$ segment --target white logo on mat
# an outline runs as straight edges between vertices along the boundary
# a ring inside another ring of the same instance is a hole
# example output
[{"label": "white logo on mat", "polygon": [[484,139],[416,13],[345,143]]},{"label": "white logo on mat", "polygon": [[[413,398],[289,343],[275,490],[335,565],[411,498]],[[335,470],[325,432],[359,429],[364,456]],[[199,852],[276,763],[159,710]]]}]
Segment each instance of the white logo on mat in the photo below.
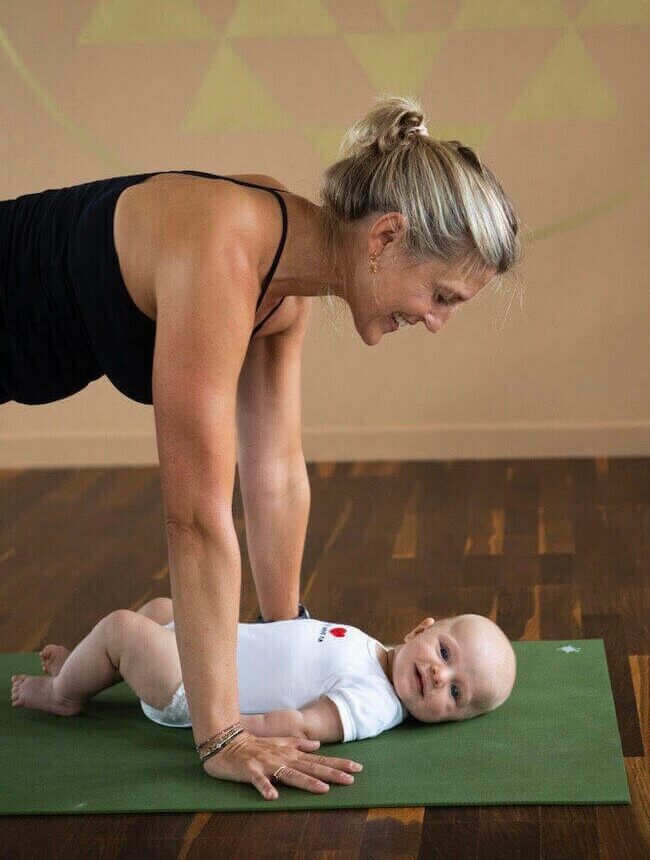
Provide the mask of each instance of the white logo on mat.
[{"label": "white logo on mat", "polygon": [[556,649],[565,653],[576,653],[581,651],[581,648],[570,645],[566,645]]}]

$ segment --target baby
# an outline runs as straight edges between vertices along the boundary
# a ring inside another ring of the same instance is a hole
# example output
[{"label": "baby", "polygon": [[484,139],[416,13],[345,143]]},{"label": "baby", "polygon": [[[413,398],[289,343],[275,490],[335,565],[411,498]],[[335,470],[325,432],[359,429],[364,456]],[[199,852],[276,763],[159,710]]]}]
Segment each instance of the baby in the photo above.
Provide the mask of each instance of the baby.
[{"label": "baby", "polygon": [[[514,650],[501,628],[484,616],[468,614],[436,621],[427,617],[404,637],[404,643],[389,649],[354,626],[306,618],[257,624],[239,623],[237,652],[240,708],[246,729],[258,736],[300,736],[323,742],[353,741],[374,736],[401,723],[409,714],[426,723],[466,720],[497,708],[509,697],[517,673]],[[120,609],[104,617],[71,653],[62,646],[49,644],[40,653],[45,676],[13,675],[12,704],[68,716],[79,714],[85,702],[107,687],[125,680],[139,698],[146,717],[166,727],[190,727],[191,719],[184,690],[169,598],[156,598],[136,612]]]}]

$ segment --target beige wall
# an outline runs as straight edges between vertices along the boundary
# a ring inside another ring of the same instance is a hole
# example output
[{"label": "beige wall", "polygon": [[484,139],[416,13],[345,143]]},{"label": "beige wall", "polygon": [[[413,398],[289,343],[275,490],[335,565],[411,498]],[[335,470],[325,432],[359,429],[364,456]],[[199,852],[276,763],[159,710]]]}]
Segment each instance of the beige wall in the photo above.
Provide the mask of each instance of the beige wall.
[{"label": "beige wall", "polygon": [[[470,142],[501,177],[529,231],[521,274],[526,293],[523,310],[515,302],[504,322],[504,302],[486,294],[466,306],[436,338],[416,330],[400,331],[370,349],[357,337],[349,319],[337,332],[321,306],[315,312],[304,355],[303,404],[305,453],[309,459],[435,458],[650,454],[649,267],[648,81],[650,77],[650,17],[643,4],[612,2],[409,2],[397,5],[358,0],[231,2],[117,0],[57,3],[0,1],[0,80],[4,133],[0,139],[0,198],[130,172],[193,167],[217,173],[267,172],[313,200],[319,174],[334,158],[341,134],[378,92],[413,93],[423,102],[431,134]],[[39,407],[11,403],[0,408],[0,466],[156,462],[153,409],[126,400],[103,379],[67,400]]]}]

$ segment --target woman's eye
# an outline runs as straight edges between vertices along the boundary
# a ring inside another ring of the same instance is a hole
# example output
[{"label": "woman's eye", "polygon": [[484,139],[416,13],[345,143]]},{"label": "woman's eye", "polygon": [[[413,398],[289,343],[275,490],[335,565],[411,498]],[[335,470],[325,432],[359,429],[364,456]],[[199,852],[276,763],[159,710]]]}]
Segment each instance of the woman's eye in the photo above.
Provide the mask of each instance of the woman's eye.
[{"label": "woman's eye", "polygon": [[452,304],[451,300],[440,294],[436,295],[436,300],[441,304],[445,306]]}]

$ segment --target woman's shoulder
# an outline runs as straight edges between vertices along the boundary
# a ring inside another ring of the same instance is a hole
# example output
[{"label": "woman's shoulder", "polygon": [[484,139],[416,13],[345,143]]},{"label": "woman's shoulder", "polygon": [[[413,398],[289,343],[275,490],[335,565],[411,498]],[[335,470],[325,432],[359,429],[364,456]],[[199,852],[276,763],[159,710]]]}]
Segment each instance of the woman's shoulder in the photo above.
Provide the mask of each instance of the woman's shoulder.
[{"label": "woman's shoulder", "polygon": [[[127,193],[121,195],[115,212],[114,227],[116,246],[127,289],[138,307],[152,318],[156,318],[157,293],[155,273],[165,265],[177,266],[180,258],[207,256],[208,250],[221,258],[256,269],[262,278],[271,265],[282,229],[281,214],[274,195],[239,183],[180,173],[163,173],[153,175],[144,182],[127,189]],[[283,190],[284,185],[268,175],[244,174],[228,177]]]},{"label": "woman's shoulder", "polygon": [[267,175],[261,174],[232,174],[230,178],[274,188],[278,190],[288,191],[287,187],[276,179]]}]

